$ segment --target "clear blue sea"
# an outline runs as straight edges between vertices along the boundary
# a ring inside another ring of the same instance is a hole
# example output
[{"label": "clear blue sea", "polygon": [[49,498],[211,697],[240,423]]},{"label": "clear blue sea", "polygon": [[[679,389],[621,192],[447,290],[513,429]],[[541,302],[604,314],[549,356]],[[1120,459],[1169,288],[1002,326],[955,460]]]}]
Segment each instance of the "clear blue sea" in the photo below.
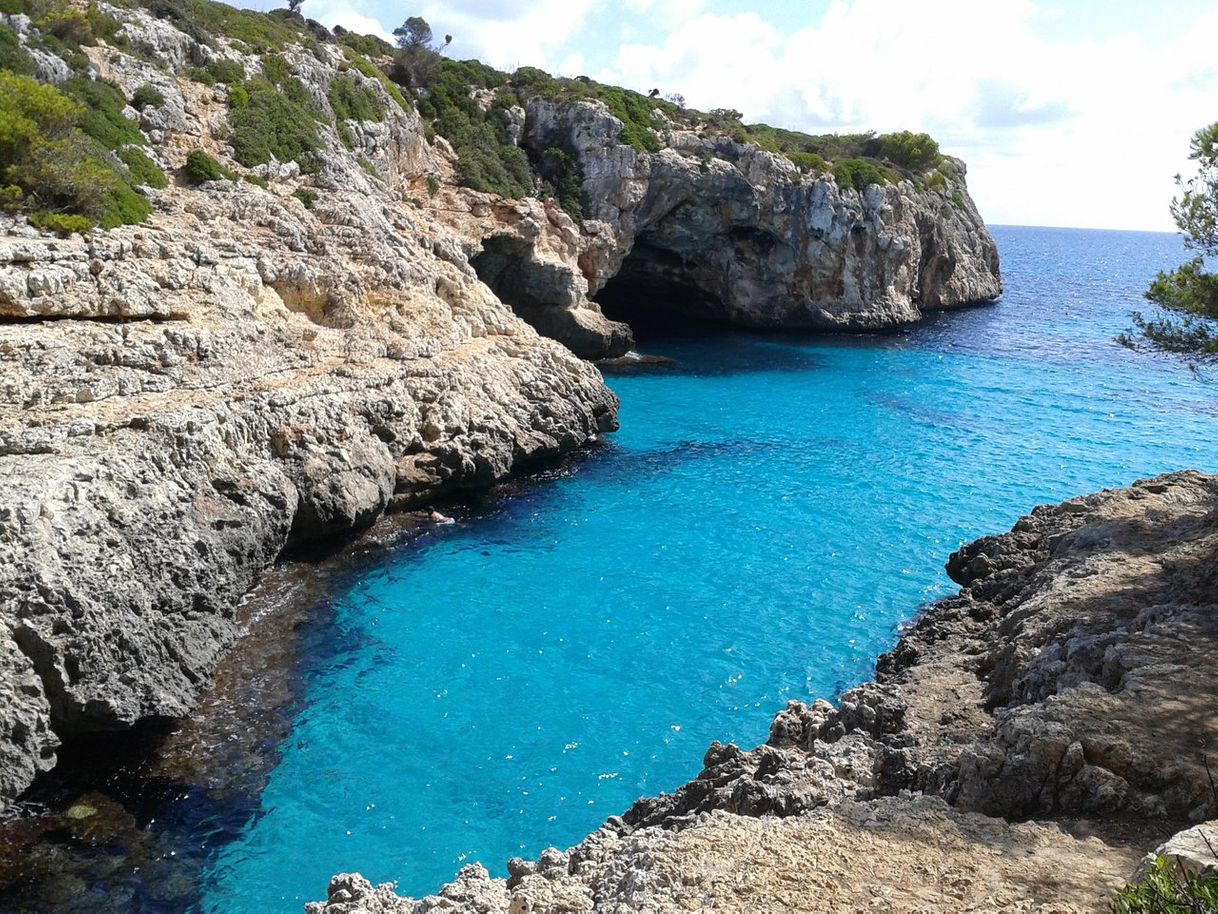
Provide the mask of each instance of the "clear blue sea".
[{"label": "clear blue sea", "polygon": [[217,847],[205,875],[204,911],[297,913],[304,901],[323,897],[331,873],[356,870],[412,894],[427,894],[474,860],[501,874],[506,858],[570,845],[639,796],[673,788],[695,775],[710,741],[762,742],[773,714],[790,698],[832,697],[863,679],[921,604],[955,590],[941,569],[949,553],[970,538],[1007,528],[1031,506],[1185,466],[1218,471],[1218,389],[1176,360],[1130,352],[1113,342],[1153,273],[1184,258],[1180,240],[1173,235],[997,227],[1007,292],[995,306],[939,315],[904,333],[858,337],[781,337],[702,328],[646,341],[648,349],[678,359],[677,368],[608,379],[621,399],[621,431],[556,478],[388,554],[356,577],[335,602],[326,650],[303,659],[304,701],[253,817],[234,839]]}]

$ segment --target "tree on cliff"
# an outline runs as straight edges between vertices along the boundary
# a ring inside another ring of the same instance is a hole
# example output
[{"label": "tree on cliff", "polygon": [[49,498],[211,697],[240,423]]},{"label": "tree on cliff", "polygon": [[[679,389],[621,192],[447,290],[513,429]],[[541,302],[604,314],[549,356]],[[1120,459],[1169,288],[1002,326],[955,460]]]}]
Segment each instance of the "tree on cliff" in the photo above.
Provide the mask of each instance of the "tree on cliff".
[{"label": "tree on cliff", "polygon": [[[1133,314],[1134,332],[1154,348],[1164,351],[1218,356],[1218,276],[1206,270],[1205,258],[1218,258],[1218,126],[1218,121],[1198,131],[1192,139],[1190,158],[1198,162],[1198,173],[1188,182],[1177,176],[1180,193],[1171,203],[1172,217],[1185,237],[1185,247],[1198,253],[1195,258],[1170,272],[1160,272],[1145,293],[1146,298],[1167,311],[1163,316],[1148,318],[1139,313]],[[1134,336],[1127,332],[1119,338],[1126,345],[1135,346]]]},{"label": "tree on cliff", "polygon": [[442,45],[435,44],[431,27],[423,17],[413,16],[406,19],[402,25],[394,29],[398,47],[394,63],[396,80],[413,88],[424,87],[439,65],[441,51],[451,43],[452,35],[446,35]]}]

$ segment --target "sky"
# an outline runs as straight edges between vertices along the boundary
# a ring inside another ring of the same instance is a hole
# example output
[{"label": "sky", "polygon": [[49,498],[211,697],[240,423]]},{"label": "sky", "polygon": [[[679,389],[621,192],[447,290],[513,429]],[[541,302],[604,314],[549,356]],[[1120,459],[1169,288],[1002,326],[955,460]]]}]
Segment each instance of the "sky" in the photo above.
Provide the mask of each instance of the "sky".
[{"label": "sky", "polygon": [[[815,0],[761,3],[714,0],[417,0],[409,7],[383,0],[305,0],[302,13],[323,23],[386,36],[409,15],[423,15],[437,36],[452,34],[449,57],[479,59],[505,70],[529,64],[563,76],[581,75],[646,92],[679,93],[696,109],[735,108],[755,122],[815,133],[908,130],[929,132],[945,151],[967,162],[969,188],[984,218],[990,223],[1172,231],[1168,203],[1176,191],[1174,175],[1189,172],[1188,143],[1193,132],[1218,118],[1218,4],[1210,0],[918,0]],[[247,0],[243,4],[267,9],[275,0]]]}]

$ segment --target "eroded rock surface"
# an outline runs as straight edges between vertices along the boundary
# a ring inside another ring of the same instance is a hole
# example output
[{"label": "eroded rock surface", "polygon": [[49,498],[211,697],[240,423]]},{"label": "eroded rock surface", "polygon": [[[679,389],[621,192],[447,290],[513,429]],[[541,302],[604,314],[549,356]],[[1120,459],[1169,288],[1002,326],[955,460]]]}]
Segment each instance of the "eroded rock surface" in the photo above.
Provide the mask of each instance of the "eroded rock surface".
[{"label": "eroded rock surface", "polygon": [[[407,900],[350,875],[335,877],[327,901],[309,906],[310,914],[358,914],[364,912],[618,910],[942,910],[1087,911],[1105,909],[1113,891],[1133,876],[1140,856],[1189,823],[1213,819],[1218,807],[1204,764],[1218,745],[1218,616],[1214,572],[1218,546],[1218,478],[1186,471],[1035,509],[1006,534],[979,539],[953,555],[947,566],[961,593],[929,606],[878,665],[875,681],[845,693],[838,704],[792,702],[775,717],[767,743],[750,751],[713,743],[698,777],[671,794],[643,799],[568,852],[546,851],[537,862],[510,861],[508,879],[491,879],[482,867],[467,867],[435,896]],[[1207,865],[1206,827],[1182,832],[1158,851],[1199,872]]]},{"label": "eroded rock surface", "polygon": [[941,188],[917,190],[911,181],[859,190],[839,187],[830,176],[804,176],[787,158],[723,136],[676,129],[664,133],[664,147],[657,153],[640,152],[617,139],[622,126],[600,102],[562,103],[539,98],[529,102],[528,132],[537,148],[560,144],[577,151],[585,173],[586,229],[592,236],[580,261],[593,295],[607,296],[635,311],[668,311],[742,326],[768,328],[879,329],[912,323],[925,312],[992,300],[1002,291],[997,249],[966,191],[964,163],[948,158],[940,168]]}]

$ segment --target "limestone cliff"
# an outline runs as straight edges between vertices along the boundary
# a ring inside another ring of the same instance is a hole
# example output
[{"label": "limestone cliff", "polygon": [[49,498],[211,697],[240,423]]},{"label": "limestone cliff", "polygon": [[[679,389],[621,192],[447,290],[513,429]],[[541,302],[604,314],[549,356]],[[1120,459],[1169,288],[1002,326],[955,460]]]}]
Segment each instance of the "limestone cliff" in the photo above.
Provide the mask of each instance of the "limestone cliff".
[{"label": "limestone cliff", "polygon": [[634,311],[667,310],[700,318],[757,328],[885,329],[915,322],[925,312],[992,300],[1002,292],[997,249],[966,191],[963,162],[945,157],[934,172],[936,188],[918,190],[909,178],[861,190],[839,184],[831,175],[806,175],[786,157],[698,126],[663,131],[664,147],[657,153],[640,152],[617,139],[622,124],[599,102],[566,103],[535,99],[529,105],[528,130],[536,146],[559,143],[576,150],[583,167],[588,213],[585,229],[593,235],[580,262],[593,294],[607,290]]},{"label": "limestone cliff", "polygon": [[[462,158],[386,77],[388,62],[296,16],[271,17],[198,1],[192,4],[62,3],[47,15],[0,15],[3,63],[30,75],[5,83],[14,93],[31,82],[72,87],[93,133],[79,135],[80,147],[138,189],[108,188],[152,212],[145,220],[61,237],[26,221],[45,188],[3,188],[0,210],[0,808],[53,763],[60,739],[188,712],[235,633],[234,606],[279,553],[368,525],[385,510],[491,482],[524,463],[568,451],[616,427],[616,400],[586,358],[620,354],[632,344],[628,326],[607,319],[594,299],[618,281],[618,294],[666,295],[691,313],[754,326],[887,327],[916,319],[920,310],[991,298],[1000,291],[994,247],[964,191],[962,165],[948,161],[936,190],[904,180],[856,191],[823,174],[804,175],[786,158],[685,123],[655,130],[657,151],[634,149],[602,101],[559,101],[527,92],[507,113],[512,143],[534,155],[554,138],[577,156],[587,211],[579,222],[543,194],[513,199],[460,186]],[[256,92],[290,98],[308,122],[257,121]],[[67,161],[75,134],[31,138]],[[300,162],[266,152],[303,132]],[[64,194],[88,195],[75,171]]]},{"label": "limestone cliff", "polygon": [[1207,768],[1218,734],[1212,699],[1218,689],[1218,615],[1215,611],[1213,558],[1218,544],[1218,478],[1187,471],[1036,509],[1006,534],[979,539],[951,557],[947,569],[962,591],[925,609],[894,650],[878,660],[876,680],[843,694],[838,704],[792,702],[774,718],[768,742],[750,751],[713,743],[698,777],[671,794],[641,800],[569,851],[546,850],[537,861],[511,860],[508,879],[491,879],[482,865],[470,865],[435,896],[409,900],[350,874],[333,879],[327,901],[308,906],[313,914],[419,914],[430,911],[474,912],[678,910],[1107,911],[1112,893],[1135,874],[1141,854],[1185,828],[1157,851],[1200,873],[1218,866],[1209,836],[1216,826],[1186,827],[1218,815],[1218,801]]}]

